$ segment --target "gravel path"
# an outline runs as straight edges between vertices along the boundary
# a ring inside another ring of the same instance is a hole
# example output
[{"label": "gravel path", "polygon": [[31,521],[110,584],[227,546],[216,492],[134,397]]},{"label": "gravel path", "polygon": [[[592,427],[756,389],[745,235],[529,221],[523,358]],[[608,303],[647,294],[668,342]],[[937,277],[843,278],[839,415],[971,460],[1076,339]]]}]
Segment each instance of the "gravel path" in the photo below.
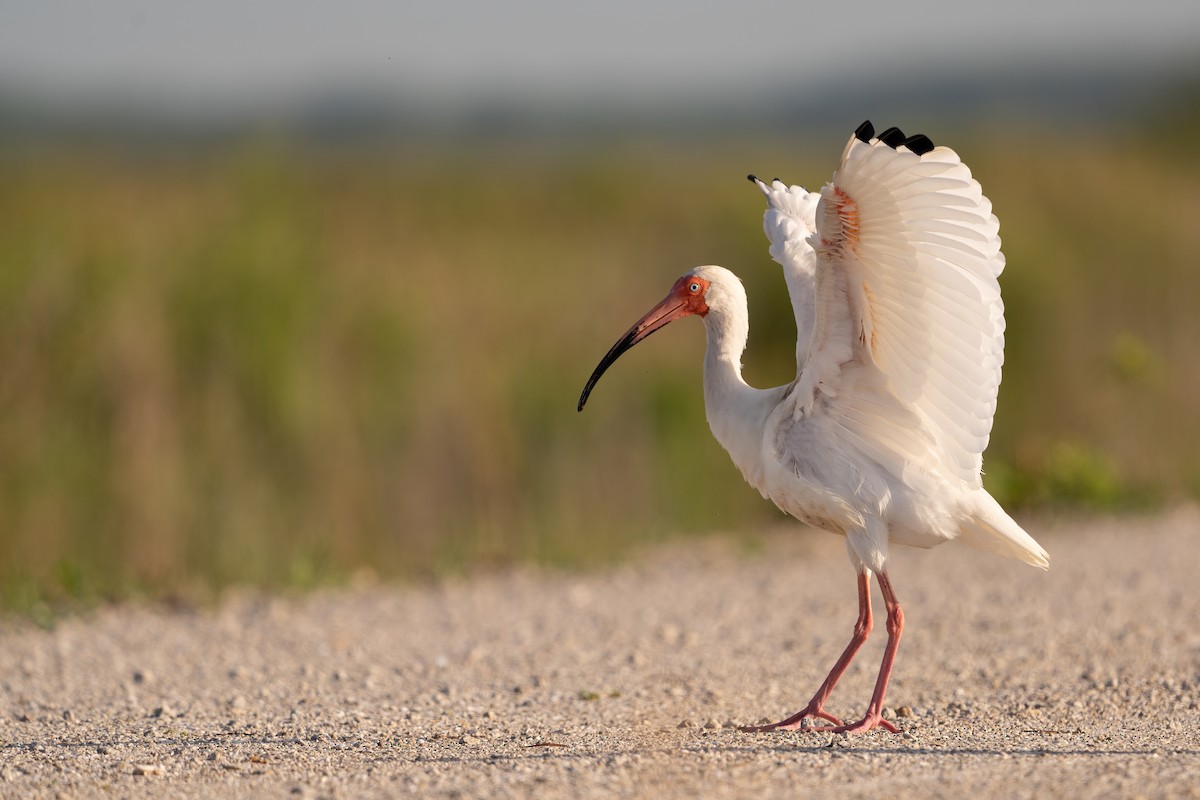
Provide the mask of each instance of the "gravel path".
[{"label": "gravel path", "polygon": [[[742,734],[732,726],[790,714],[807,699],[848,638],[856,611],[854,579],[839,538],[795,529],[764,536],[764,547],[748,553],[721,539],[672,544],[610,571],[575,576],[526,570],[431,587],[380,587],[313,594],[296,600],[240,593],[210,611],[174,611],[148,606],[106,608],[44,632],[14,619],[0,622],[0,793],[1,797],[405,797],[796,796],[1047,797],[1200,795],[1200,510],[1190,507],[1157,517],[1030,525],[1053,557],[1049,574],[952,544],[932,551],[894,550],[892,574],[908,622],[888,700],[903,733],[847,737],[810,733]],[[833,713],[860,715],[870,694],[884,638],[881,623],[833,697]]]}]

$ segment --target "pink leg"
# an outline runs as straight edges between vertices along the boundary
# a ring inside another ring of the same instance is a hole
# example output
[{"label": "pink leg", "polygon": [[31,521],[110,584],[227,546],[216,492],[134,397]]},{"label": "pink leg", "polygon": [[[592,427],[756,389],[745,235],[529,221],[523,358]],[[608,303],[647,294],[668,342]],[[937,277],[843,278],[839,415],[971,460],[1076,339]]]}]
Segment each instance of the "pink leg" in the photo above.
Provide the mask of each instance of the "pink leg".
[{"label": "pink leg", "polygon": [[876,727],[882,727],[893,733],[898,733],[898,728],[881,717],[884,698],[896,655],[903,627],[903,613],[885,572],[881,572],[877,575],[887,609],[887,626],[888,639],[875,688],[865,716],[857,722],[829,727],[812,729],[818,731],[860,733],[868,731]]},{"label": "pink leg", "polygon": [[[768,732],[778,730],[794,730],[801,727],[801,721],[808,717],[820,718],[841,726],[841,720],[824,711],[824,706],[841,676],[867,638],[873,626],[870,599],[870,573],[864,572],[858,575],[859,613],[851,640],[816,693],[805,708],[782,721],[762,726],[744,726],[739,729],[744,732]],[[891,618],[889,609],[889,627]]]}]

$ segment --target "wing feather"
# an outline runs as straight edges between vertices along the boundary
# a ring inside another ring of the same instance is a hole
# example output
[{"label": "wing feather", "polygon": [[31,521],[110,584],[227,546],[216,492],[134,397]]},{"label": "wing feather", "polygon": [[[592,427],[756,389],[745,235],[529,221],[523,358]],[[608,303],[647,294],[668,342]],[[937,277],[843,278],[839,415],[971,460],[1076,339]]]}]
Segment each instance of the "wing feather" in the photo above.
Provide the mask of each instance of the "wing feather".
[{"label": "wing feather", "polygon": [[771,255],[784,266],[798,324],[798,376],[792,392],[796,417],[827,412],[844,430],[848,438],[899,475],[909,469],[937,469],[979,487],[982,453],[989,439],[1003,361],[1004,317],[997,278],[1004,266],[996,218],[979,185],[954,151],[941,146],[919,155],[902,146],[894,148],[873,137],[868,143],[852,137],[832,182],[818,194],[795,187],[757,182],[769,201],[763,227],[771,241]]},{"label": "wing feather", "polygon": [[783,267],[797,325],[797,372],[801,370],[807,358],[815,322],[816,270],[816,255],[808,241],[816,229],[816,211],[821,196],[818,192],[810,192],[799,186],[789,186],[776,179],[769,185],[753,176],[749,176],[766,196],[769,205],[764,215],[764,230],[770,242],[770,256]]}]

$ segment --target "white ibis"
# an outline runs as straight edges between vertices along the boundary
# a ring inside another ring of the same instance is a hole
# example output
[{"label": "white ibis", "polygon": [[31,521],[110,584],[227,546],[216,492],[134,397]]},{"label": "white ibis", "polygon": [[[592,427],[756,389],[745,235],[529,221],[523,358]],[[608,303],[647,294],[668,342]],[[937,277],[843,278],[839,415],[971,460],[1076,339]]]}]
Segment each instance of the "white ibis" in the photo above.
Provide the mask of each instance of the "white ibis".
[{"label": "white ibis", "polygon": [[[770,185],[750,176],[767,198],[764,226],[773,259],[782,264],[798,327],[796,379],[787,385],[765,390],[751,387],[742,378],[740,360],[749,335],[746,293],[736,275],[718,265],[692,268],[676,281],[666,298],[641,318],[605,355],[586,384],[577,406],[581,411],[595,383],[623,352],[674,320],[695,314],[703,319],[708,338],[703,373],[706,414],[712,432],[751,485],[797,520],[844,536],[857,577],[859,613],[850,642],[806,707],[776,723],[742,729],[753,732],[798,729],[807,717],[833,724],[811,729],[858,734],[880,726],[894,733],[898,728],[882,717],[883,703],[903,627],[903,613],[887,572],[889,542],[926,548],[954,539],[1046,569],[1049,556],[981,486],[982,453],[988,443],[1001,375],[1005,322],[997,278],[1005,264],[992,205],[954,151],[892,128],[877,136],[867,121],[850,138],[832,182],[816,193],[775,180]],[[887,644],[872,696],[862,719],[845,725],[825,708],[832,690],[871,630],[870,580],[876,576],[887,610]]]}]

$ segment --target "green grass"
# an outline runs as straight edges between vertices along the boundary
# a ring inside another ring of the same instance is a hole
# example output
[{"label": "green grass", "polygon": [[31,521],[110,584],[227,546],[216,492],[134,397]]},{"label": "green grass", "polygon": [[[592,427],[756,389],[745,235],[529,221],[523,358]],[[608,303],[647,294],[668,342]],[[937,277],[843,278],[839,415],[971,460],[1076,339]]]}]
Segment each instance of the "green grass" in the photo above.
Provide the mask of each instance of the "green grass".
[{"label": "green grass", "polygon": [[[692,531],[754,529],[778,513],[746,485],[706,430],[700,387],[702,336],[696,323],[676,325],[625,357],[597,389],[585,414],[574,412],[582,382],[612,341],[690,265],[721,262],[746,280],[753,322],[746,377],[759,386],[790,381],[795,333],[782,279],[768,257],[760,226],[761,198],[742,178],[750,170],[816,186],[829,177],[842,145],[739,141],[683,150],[651,145],[538,155],[511,149],[412,149],[348,157],[255,143],[221,153],[144,159],[84,150],[0,158],[0,598],[20,610],[140,594],[200,596],[231,582],[300,587],[340,580],[365,568],[383,577],[409,577],[524,560],[576,565],[615,558],[634,543]],[[1200,494],[1200,431],[1193,414],[1199,390],[1200,161],[1191,147],[1157,147],[1154,137],[1060,138],[1032,135],[955,140],[994,202],[1005,240],[1009,347],[997,421],[985,468],[989,486],[1005,504],[1112,509]]]}]

